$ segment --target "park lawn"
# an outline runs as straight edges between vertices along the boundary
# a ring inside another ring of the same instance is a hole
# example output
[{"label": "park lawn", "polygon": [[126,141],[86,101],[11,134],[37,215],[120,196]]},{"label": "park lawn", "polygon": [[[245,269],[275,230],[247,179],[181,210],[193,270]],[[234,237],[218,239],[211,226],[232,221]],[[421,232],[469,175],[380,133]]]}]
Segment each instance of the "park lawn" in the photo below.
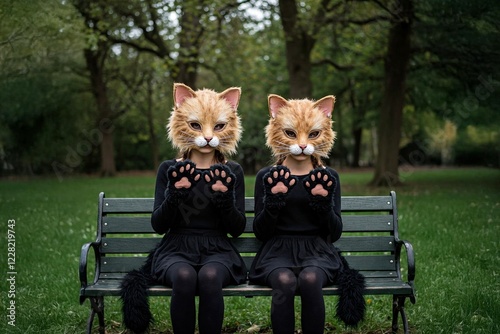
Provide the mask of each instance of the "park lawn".
[{"label": "park lawn", "polygon": [[[390,190],[396,190],[398,198],[400,237],[409,240],[415,247],[417,300],[415,305],[406,303],[412,333],[500,333],[500,261],[498,256],[500,235],[500,171],[486,168],[458,169],[410,169],[402,169],[403,186],[392,188],[371,188],[366,186],[372,172],[340,171],[343,195],[388,194]],[[2,242],[0,261],[1,273],[1,314],[0,333],[84,333],[90,303],[79,306],[78,264],[81,245],[95,238],[98,193],[103,190],[108,197],[153,197],[154,174],[122,176],[108,179],[81,176],[66,178],[60,181],[56,178],[0,180],[0,234],[3,241],[7,240],[9,222],[15,221],[15,275],[15,299],[8,297],[8,257],[7,242]],[[253,325],[259,326],[262,332],[269,332],[269,313],[270,299],[266,297],[228,297],[226,301],[225,329],[229,332],[244,332]],[[336,297],[327,297],[327,332],[346,333],[390,333],[391,299],[387,296],[367,296],[368,310],[365,322],[354,330],[346,328],[333,316]],[[153,332],[169,332],[168,298],[152,298],[152,309],[156,319]],[[122,333],[120,306],[118,298],[106,298],[107,333]],[[15,300],[15,325],[9,325],[7,305],[11,300]],[[252,195],[254,178],[249,176],[246,180],[248,196]],[[299,311],[295,327],[300,327]]]}]

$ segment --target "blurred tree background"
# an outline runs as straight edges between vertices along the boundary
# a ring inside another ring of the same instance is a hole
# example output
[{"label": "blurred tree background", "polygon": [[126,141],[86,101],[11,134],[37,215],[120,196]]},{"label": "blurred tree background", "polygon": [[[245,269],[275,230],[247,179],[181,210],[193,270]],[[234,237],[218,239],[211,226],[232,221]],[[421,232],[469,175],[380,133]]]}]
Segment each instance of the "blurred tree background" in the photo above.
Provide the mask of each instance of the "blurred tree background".
[{"label": "blurred tree background", "polygon": [[320,98],[331,93],[337,97],[333,119],[338,138],[328,164],[335,167],[374,167],[373,185],[400,183],[398,165],[478,165],[500,167],[500,47],[500,3],[495,0],[470,1],[464,0],[183,0],[22,0],[14,1],[0,0],[0,176],[19,174],[53,174],[60,179],[73,173],[98,173],[107,177],[126,170],[155,170],[159,162],[176,155],[166,138],[165,126],[172,107],[172,83],[182,82],[196,88],[210,88],[220,91],[230,86],[242,87],[242,96],[239,109],[245,129],[236,159],[249,175],[271,162],[263,131],[268,119],[267,94],[274,93],[289,98]]}]

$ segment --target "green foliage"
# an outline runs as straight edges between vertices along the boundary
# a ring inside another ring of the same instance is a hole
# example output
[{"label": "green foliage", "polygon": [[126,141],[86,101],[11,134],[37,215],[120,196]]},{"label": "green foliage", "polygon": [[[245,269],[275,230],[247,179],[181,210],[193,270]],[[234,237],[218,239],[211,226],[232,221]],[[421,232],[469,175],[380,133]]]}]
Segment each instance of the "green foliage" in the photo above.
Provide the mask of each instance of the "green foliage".
[{"label": "green foliage", "polygon": [[483,1],[446,1],[428,0],[418,2],[417,9],[421,21],[416,25],[414,41],[416,52],[412,66],[412,81],[414,89],[412,95],[416,104],[419,109],[429,108],[463,128],[470,124],[479,125],[500,121],[497,110],[500,106],[499,94],[495,94],[500,87],[496,74],[500,72],[499,54],[496,40],[500,39],[500,31],[496,23],[500,18],[500,5],[498,1],[491,0]]},{"label": "green foliage", "polygon": [[[83,50],[104,41],[111,45],[103,66],[113,121],[116,163],[118,170],[155,169],[157,161],[176,155],[165,137],[165,125],[172,106],[171,88],[183,65],[196,72],[196,86],[221,90],[231,86],[242,87],[242,96],[239,108],[245,130],[236,158],[250,173],[271,162],[269,151],[265,146],[264,129],[268,119],[267,94],[274,93],[287,97],[289,86],[284,37],[277,2],[189,1],[103,1],[93,0],[61,1],[2,1],[0,8],[0,149],[2,161],[11,164],[17,173],[52,173],[54,161],[68,172],[96,172],[100,166],[99,140],[90,142],[91,150],[83,147],[89,143],[88,133],[98,128],[96,105],[91,94],[88,74],[84,68]],[[498,51],[500,8],[498,1],[454,1],[426,0],[415,2],[416,19],[412,39],[413,54],[408,78],[402,146],[415,142],[424,148],[428,156],[434,156],[431,134],[449,119],[458,127],[458,140],[453,153],[457,163],[499,164],[479,157],[495,149],[497,138],[488,144],[468,140],[465,134],[469,125],[481,128],[499,123],[500,96]],[[311,99],[333,94],[337,97],[334,116],[334,129],[339,134],[329,164],[343,165],[353,162],[353,151],[360,146],[360,164],[373,164],[376,158],[374,133],[381,104],[384,62],[389,20],[398,18],[398,12],[388,13],[396,1],[331,1],[326,8],[320,9],[325,2],[311,0],[298,3],[299,20],[316,41],[311,54],[313,89]],[[86,7],[95,21],[88,27],[74,5]],[[326,12],[320,23],[309,24],[310,14],[319,10]],[[182,13],[189,13],[200,19],[190,22],[182,19]]]},{"label": "green foliage", "polygon": [[461,165],[467,165],[471,166],[476,165],[482,165],[496,167],[500,166],[500,136],[497,126],[492,125],[490,126],[483,126],[479,127],[469,126],[465,129],[461,131],[455,146],[455,163]]}]

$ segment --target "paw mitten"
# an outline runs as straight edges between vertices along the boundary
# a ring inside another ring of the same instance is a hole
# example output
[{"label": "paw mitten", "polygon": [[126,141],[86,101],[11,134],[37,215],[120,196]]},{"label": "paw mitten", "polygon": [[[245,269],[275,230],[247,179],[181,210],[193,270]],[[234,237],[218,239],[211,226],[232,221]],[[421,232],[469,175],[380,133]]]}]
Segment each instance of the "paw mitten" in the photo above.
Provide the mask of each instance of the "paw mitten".
[{"label": "paw mitten", "polygon": [[177,162],[167,170],[167,176],[168,182],[165,194],[167,202],[174,205],[178,205],[186,199],[192,188],[199,180],[201,175],[196,169],[196,165],[190,160],[185,160]]},{"label": "paw mitten", "polygon": [[233,206],[235,200],[234,189],[236,177],[228,166],[220,164],[216,164],[211,166],[209,171],[205,172],[204,175],[205,181],[207,182],[210,192],[212,195],[212,200],[214,204],[217,208],[228,208]]},{"label": "paw mitten", "polygon": [[286,204],[286,198],[290,190],[295,186],[297,182],[297,178],[294,176],[292,176],[290,171],[287,167],[280,165],[271,168],[268,173],[265,174],[263,179],[265,192],[264,202],[265,206],[269,209],[279,209],[283,208]]},{"label": "paw mitten", "polygon": [[320,167],[311,171],[307,177],[303,180],[303,184],[309,195],[309,204],[312,209],[317,212],[325,212],[330,211],[333,207],[333,196],[337,183],[335,177],[325,168]]}]

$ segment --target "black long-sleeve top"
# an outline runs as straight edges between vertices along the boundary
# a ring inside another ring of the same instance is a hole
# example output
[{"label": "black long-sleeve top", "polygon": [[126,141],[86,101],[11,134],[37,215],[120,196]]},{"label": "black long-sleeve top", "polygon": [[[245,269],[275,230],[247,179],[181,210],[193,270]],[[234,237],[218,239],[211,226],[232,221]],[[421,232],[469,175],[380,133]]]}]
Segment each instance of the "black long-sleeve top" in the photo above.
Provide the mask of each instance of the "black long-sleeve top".
[{"label": "black long-sleeve top", "polygon": [[341,204],[341,188],[338,173],[327,166],[328,171],[334,176],[337,182],[333,198],[333,206],[330,211],[318,213],[313,210],[309,204],[309,195],[302,182],[308,175],[297,176],[298,180],[297,184],[290,190],[286,196],[286,204],[282,209],[267,208],[264,203],[265,192],[264,185],[264,177],[271,167],[266,167],[259,171],[256,177],[254,197],[255,197],[255,217],[253,225],[254,233],[258,239],[265,241],[276,235],[318,235],[329,242],[333,242],[339,239],[342,233]]},{"label": "black long-sleeve top", "polygon": [[[237,237],[243,233],[246,221],[245,214],[245,200],[244,177],[243,170],[239,164],[231,161],[226,164],[235,176],[234,195],[225,205],[217,207],[213,201],[213,195],[207,183],[203,177],[194,186],[185,200],[178,205],[174,205],[165,200],[168,193],[167,183],[168,185],[167,171],[169,167],[175,164],[176,160],[167,160],[162,163],[158,170],[156,181],[154,206],[151,218],[151,223],[153,228],[157,233],[162,234],[166,233],[169,229],[176,228],[202,229],[215,230],[230,234],[233,237]],[[205,170],[199,169],[200,173]]]}]

